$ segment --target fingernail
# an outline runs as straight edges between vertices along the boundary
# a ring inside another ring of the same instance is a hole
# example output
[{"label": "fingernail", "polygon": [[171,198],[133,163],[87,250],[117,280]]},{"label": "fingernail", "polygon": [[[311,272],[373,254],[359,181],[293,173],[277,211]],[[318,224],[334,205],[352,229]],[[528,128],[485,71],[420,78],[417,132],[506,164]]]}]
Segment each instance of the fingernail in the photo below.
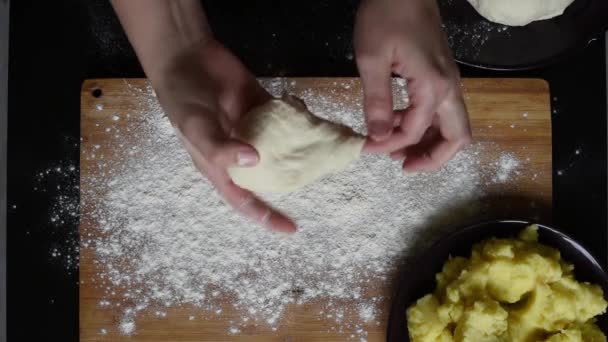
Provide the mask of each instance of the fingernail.
[{"label": "fingernail", "polygon": [[258,157],[256,153],[251,151],[242,151],[244,152],[239,152],[237,156],[237,162],[239,166],[253,166],[257,164],[258,162]]},{"label": "fingernail", "polygon": [[370,121],[368,124],[368,130],[369,134],[373,139],[377,140],[385,138],[390,132],[392,125],[385,121]]}]

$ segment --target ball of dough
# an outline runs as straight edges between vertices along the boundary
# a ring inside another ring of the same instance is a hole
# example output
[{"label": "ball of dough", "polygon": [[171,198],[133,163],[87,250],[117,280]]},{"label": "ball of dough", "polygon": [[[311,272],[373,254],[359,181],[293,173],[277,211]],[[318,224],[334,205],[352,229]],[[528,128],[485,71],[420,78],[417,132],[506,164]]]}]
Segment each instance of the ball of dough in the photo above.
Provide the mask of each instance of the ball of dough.
[{"label": "ball of dough", "polygon": [[475,9],[484,17],[490,21],[511,26],[524,26],[534,21],[552,18],[561,15],[564,11],[574,0],[468,0]]},{"label": "ball of dough", "polygon": [[353,161],[359,158],[365,139],[348,128],[316,117],[309,111],[301,100],[290,96],[284,96],[283,99],[274,99],[250,111],[238,125],[235,137],[252,145],[257,149],[260,159],[255,167],[230,167],[228,172],[235,184],[252,191],[282,193],[294,191],[328,174],[341,170]]}]

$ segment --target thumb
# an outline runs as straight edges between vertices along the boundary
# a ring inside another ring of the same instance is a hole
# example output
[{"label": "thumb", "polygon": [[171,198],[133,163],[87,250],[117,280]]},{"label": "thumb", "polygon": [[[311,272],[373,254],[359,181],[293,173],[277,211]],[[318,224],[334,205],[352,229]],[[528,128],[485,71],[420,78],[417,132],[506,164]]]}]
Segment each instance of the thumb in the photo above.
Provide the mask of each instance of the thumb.
[{"label": "thumb", "polygon": [[393,129],[393,110],[391,80],[391,72],[389,60],[385,60],[381,57],[368,57],[364,58],[359,58],[357,62],[362,82],[364,95],[364,109],[369,136],[374,140],[378,141],[382,141],[389,138]]},{"label": "thumb", "polygon": [[218,121],[207,116],[198,116],[183,125],[175,125],[175,130],[177,135],[182,142],[186,149],[194,159],[201,159],[208,163],[217,167],[224,168],[231,166],[240,166],[244,167],[257,165],[259,159],[259,155],[256,149],[252,146],[246,143],[227,137]]},{"label": "thumb", "polygon": [[248,167],[255,166],[259,161],[259,154],[253,146],[233,139],[226,139],[228,140],[213,141],[211,150],[207,152],[206,159],[214,165],[223,168],[227,168],[231,166]]}]

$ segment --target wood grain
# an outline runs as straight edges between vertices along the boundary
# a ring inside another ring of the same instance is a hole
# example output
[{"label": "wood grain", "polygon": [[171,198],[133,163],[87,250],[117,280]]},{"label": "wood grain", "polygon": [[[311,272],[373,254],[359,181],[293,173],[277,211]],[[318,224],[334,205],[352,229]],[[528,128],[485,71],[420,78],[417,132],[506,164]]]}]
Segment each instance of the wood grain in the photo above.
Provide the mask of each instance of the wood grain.
[{"label": "wood grain", "polygon": [[[550,218],[552,179],[551,123],[548,86],[545,81],[533,79],[464,79],[463,84],[465,98],[470,115],[475,141],[490,143],[495,147],[483,152],[480,158],[484,163],[496,159],[497,152],[511,151],[523,164],[519,175],[503,183],[489,184],[486,189],[488,210],[484,215],[495,216],[533,216],[546,221]],[[87,248],[89,242],[102,234],[99,219],[91,213],[96,201],[103,196],[103,190],[88,182],[81,182],[81,196],[80,319],[80,341],[342,341],[348,339],[350,333],[340,333],[331,330],[332,323],[317,316],[323,301],[289,307],[282,323],[277,331],[250,325],[237,335],[228,335],[227,330],[231,321],[240,319],[240,315],[227,304],[221,315],[200,319],[203,313],[192,307],[168,308],[166,317],[156,317],[153,312],[145,312],[137,318],[137,334],[123,337],[118,330],[120,311],[115,308],[102,307],[99,303],[105,293],[96,285],[98,266],[93,248]],[[99,180],[105,180],[98,173],[98,160],[89,158],[92,149],[111,166],[116,159],[129,157],[110,144],[106,144],[109,133],[103,128],[109,125],[126,128],[128,124],[142,121],[141,113],[145,107],[156,105],[144,100],[149,83],[143,79],[100,79],[84,81],[81,93],[81,179],[94,175]],[[297,95],[304,91],[317,91],[335,97],[336,101],[361,101],[361,88],[358,79],[344,78],[289,78],[281,81],[291,85],[289,92]],[[367,325],[368,341],[384,341],[389,301],[382,303],[385,310],[379,324]],[[382,295],[390,299],[392,284],[386,281],[370,285],[367,295]],[[123,134],[124,143],[137,147],[137,137]],[[122,120],[113,122],[114,113],[120,113]],[[195,315],[198,319],[188,320],[190,315]],[[348,88],[341,86],[345,82],[351,84]],[[101,329],[106,329],[107,334],[101,334]],[[345,317],[352,320],[356,317]]]}]

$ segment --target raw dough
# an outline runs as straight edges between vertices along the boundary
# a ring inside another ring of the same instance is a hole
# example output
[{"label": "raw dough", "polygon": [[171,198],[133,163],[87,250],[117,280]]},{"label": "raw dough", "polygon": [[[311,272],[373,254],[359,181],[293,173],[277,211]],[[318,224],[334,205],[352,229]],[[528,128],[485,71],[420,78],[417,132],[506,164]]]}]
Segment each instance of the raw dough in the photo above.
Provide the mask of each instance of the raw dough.
[{"label": "raw dough", "polygon": [[490,21],[511,26],[524,26],[534,21],[552,18],[561,15],[564,11],[574,0],[468,0],[475,9],[484,17]]},{"label": "raw dough", "polygon": [[300,99],[285,95],[282,99],[274,99],[254,109],[245,116],[236,131],[236,137],[254,146],[260,155],[260,162],[254,167],[233,167],[228,169],[229,174],[237,185],[256,192],[274,192],[281,193],[294,191],[330,173],[343,169],[351,162],[359,158],[365,139],[347,127],[332,123],[314,116]]}]

